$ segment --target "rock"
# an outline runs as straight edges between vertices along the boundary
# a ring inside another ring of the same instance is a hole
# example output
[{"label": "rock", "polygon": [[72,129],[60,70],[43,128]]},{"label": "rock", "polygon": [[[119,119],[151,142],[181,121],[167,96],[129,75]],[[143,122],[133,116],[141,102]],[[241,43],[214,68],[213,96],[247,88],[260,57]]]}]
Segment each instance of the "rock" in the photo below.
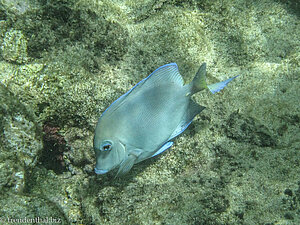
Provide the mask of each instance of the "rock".
[{"label": "rock", "polygon": [[40,129],[36,123],[34,114],[29,111],[24,104],[20,103],[16,96],[13,95],[4,85],[0,83],[0,125],[1,133],[0,137],[1,143],[0,150],[0,191],[3,191],[4,189],[11,190],[18,192],[22,192],[26,180],[26,176],[37,163],[38,156],[40,153],[43,147]]},{"label": "rock", "polygon": [[0,200],[1,207],[0,211],[1,217],[1,224],[62,224],[68,224],[63,213],[61,211],[56,205],[56,204],[46,199],[35,196],[20,196],[19,194],[16,201],[16,195],[8,194],[3,195]]}]

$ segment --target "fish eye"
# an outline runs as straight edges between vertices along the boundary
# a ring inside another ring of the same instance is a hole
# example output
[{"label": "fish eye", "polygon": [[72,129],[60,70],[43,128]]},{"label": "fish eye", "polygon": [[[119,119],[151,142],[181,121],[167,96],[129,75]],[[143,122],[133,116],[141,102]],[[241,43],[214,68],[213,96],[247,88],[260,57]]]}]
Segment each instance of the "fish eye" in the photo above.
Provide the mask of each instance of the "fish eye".
[{"label": "fish eye", "polygon": [[101,146],[101,150],[104,151],[108,151],[112,149],[112,142],[110,141],[104,141]]}]

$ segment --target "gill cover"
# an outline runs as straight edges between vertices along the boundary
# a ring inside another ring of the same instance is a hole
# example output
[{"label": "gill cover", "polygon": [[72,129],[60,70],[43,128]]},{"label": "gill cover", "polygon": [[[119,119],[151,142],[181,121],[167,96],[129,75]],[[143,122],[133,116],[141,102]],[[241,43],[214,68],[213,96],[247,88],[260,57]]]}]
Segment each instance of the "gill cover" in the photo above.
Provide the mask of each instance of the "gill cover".
[{"label": "gill cover", "polygon": [[119,141],[105,140],[101,142],[99,147],[95,146],[94,145],[94,149],[96,157],[96,162],[95,173],[98,174],[104,174],[120,165],[120,164],[123,160],[125,156],[125,148]]}]

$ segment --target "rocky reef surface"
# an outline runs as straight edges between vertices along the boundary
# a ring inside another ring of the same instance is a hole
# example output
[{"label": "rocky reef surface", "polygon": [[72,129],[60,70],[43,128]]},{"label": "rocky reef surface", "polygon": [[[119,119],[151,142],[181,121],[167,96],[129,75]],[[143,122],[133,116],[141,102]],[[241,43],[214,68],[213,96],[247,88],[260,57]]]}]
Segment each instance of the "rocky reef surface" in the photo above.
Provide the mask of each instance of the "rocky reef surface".
[{"label": "rocky reef surface", "polygon": [[[1,0],[0,5],[0,157],[1,220],[16,219],[43,219],[64,224],[300,224],[300,80],[300,4],[296,1],[255,1],[161,0],[155,1],[111,0]],[[171,62],[176,62],[185,81],[190,82],[202,62],[208,62],[208,83],[217,82],[236,75],[241,75],[220,93],[213,95],[205,91],[194,96],[195,101],[207,107],[178,139],[169,151],[134,166],[128,175],[114,180],[114,173],[98,176],[93,171],[95,161],[92,144],[94,130],[98,117],[113,101],[158,67]]]}]

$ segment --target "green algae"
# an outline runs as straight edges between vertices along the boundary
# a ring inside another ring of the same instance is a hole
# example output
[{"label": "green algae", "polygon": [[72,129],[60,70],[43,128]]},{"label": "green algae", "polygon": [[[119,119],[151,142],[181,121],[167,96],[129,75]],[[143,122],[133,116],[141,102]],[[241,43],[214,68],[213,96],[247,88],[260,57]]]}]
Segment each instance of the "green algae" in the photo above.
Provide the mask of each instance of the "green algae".
[{"label": "green algae", "polygon": [[10,62],[14,62],[20,64],[24,63],[28,61],[27,48],[27,42],[24,36],[21,31],[11,29],[5,33],[1,48],[2,57],[7,61]]},{"label": "green algae", "polygon": [[[37,122],[39,127],[47,126],[56,129],[50,146],[48,138],[43,139],[44,149],[27,156],[24,152],[31,153],[22,142],[24,137],[10,131],[10,137],[0,136],[7,147],[2,148],[0,186],[4,192],[15,192],[16,187],[25,190],[27,197],[48,199],[42,203],[60,210],[59,215],[71,224],[264,224],[299,224],[300,185],[299,168],[299,67],[300,63],[299,50],[299,17],[290,10],[289,5],[271,1],[151,1],[73,1],[26,1],[22,11],[16,1],[4,1],[1,5],[0,44],[9,43],[10,55],[1,53],[4,60],[0,63],[1,81],[22,105],[29,107],[35,115],[31,120],[10,108],[11,116],[1,120],[1,129],[13,129],[20,126],[23,131],[30,133]],[[239,78],[220,94],[212,96],[207,93],[195,96],[197,102],[208,107],[176,141],[171,150],[160,156],[135,166],[127,177],[113,181],[112,175],[97,176],[93,173],[94,159],[92,148],[93,130],[98,117],[114,100],[159,66],[173,61],[177,62],[186,82],[192,78],[198,67],[205,60],[208,64],[208,79],[210,83],[240,74]],[[29,176],[23,166],[17,162],[21,160],[29,163],[34,172]],[[2,214],[13,216],[11,199],[4,198],[9,210]],[[29,143],[40,143],[40,137],[32,135]],[[37,165],[35,159],[40,155],[42,165]],[[61,165],[65,170],[53,170]],[[18,38],[7,38],[13,33]],[[24,207],[23,214],[31,209]],[[8,2],[17,6],[10,8]],[[8,102],[6,108],[15,104]],[[16,149],[9,154],[7,149]],[[18,158],[11,156],[17,152]]]}]

